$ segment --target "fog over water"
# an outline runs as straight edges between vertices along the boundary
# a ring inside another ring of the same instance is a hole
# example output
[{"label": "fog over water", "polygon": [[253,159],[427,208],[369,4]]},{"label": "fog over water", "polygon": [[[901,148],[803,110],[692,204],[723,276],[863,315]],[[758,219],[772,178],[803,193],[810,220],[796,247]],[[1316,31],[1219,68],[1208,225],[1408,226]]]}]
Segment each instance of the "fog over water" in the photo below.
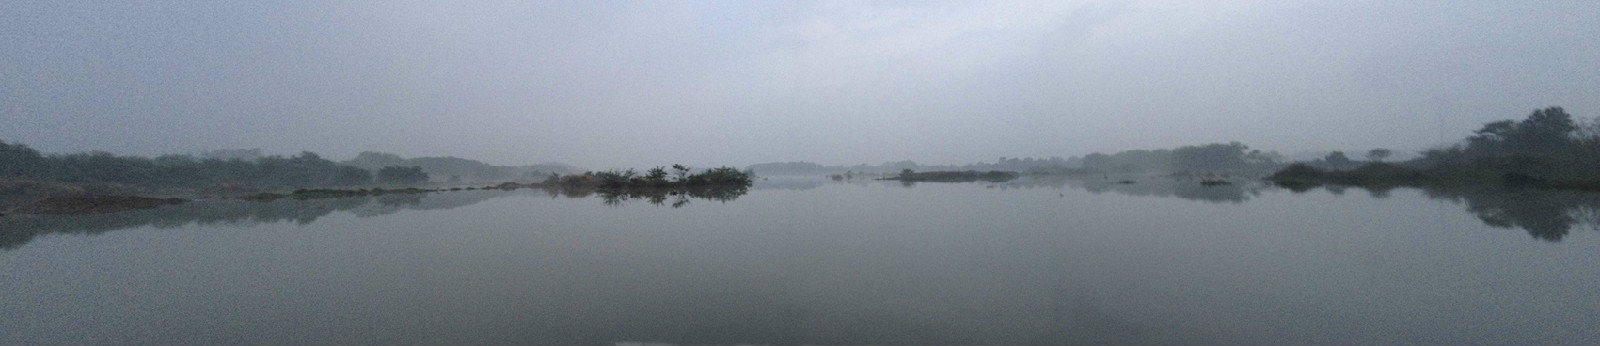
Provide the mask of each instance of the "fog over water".
[{"label": "fog over water", "polygon": [[1562,106],[1577,117],[1594,117],[1600,106],[1600,4],[1587,1],[1490,2],[1484,1],[1427,2],[1101,1],[879,3],[829,2],[588,2],[455,1],[439,3],[280,1],[221,1],[178,3],[65,3],[23,0],[0,3],[0,137],[50,152],[105,150],[120,154],[154,155],[228,148],[259,148],[284,155],[308,149],[341,161],[369,149],[409,156],[453,155],[507,166],[558,161],[585,167],[638,167],[679,162],[697,166],[803,160],[832,164],[874,163],[906,159],[935,164],[990,161],[999,156],[1045,157],[1232,141],[1283,152],[1388,148],[1409,152],[1457,140],[1487,121],[1522,117],[1537,107]]},{"label": "fog over water", "polygon": [[1335,344],[1600,344],[1600,125],[1600,1],[1204,1],[1174,0],[962,1],[90,1],[0,0],[0,346],[126,344],[584,344],[606,345],[1027,344]]}]

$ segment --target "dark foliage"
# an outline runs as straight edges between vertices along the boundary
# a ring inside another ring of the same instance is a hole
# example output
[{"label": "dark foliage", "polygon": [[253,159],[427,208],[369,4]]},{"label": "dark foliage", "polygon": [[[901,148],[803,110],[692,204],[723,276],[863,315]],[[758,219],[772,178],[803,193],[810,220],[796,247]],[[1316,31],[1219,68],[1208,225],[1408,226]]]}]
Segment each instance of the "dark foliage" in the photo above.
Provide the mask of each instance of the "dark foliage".
[{"label": "dark foliage", "polygon": [[[1424,152],[1421,158],[1397,165],[1373,162],[1348,170],[1326,170],[1304,165],[1292,165],[1274,174],[1270,180],[1292,188],[1305,188],[1322,184],[1377,186],[1418,185],[1482,185],[1486,184],[1521,187],[1567,188],[1600,190],[1600,128],[1579,127],[1561,107],[1551,107],[1535,111],[1523,121],[1504,120],[1488,123],[1459,145]],[[1340,160],[1350,165],[1340,152],[1335,152],[1323,161],[1336,169]],[[1388,154],[1375,150],[1370,156],[1376,161]]]},{"label": "dark foliage", "polygon": [[82,186],[117,185],[143,189],[184,188],[200,188],[220,186],[247,186],[259,188],[287,188],[329,186],[349,186],[365,184],[371,181],[371,174],[359,168],[339,165],[310,152],[288,157],[278,156],[267,156],[248,161],[240,159],[200,158],[188,155],[168,155],[152,158],[114,155],[104,152],[46,155],[24,145],[0,142],[0,177],[9,180],[28,180],[69,184]]},{"label": "dark foliage", "polygon": [[1327,183],[1335,184],[1372,186],[1417,184],[1425,181],[1427,177],[1422,171],[1380,162],[1372,162],[1360,166],[1352,170],[1324,170],[1301,163],[1293,164],[1273,174],[1269,179],[1277,184],[1293,188],[1308,188]]},{"label": "dark foliage", "polygon": [[682,183],[687,186],[747,186],[751,184],[754,176],[751,172],[741,171],[732,167],[717,167],[698,174],[689,175]]},{"label": "dark foliage", "polygon": [[749,187],[754,181],[753,171],[743,171],[730,167],[720,167],[693,174],[689,167],[681,165],[674,165],[670,174],[665,167],[654,167],[641,176],[634,169],[591,172],[563,176],[554,174],[545,179],[542,185],[549,187],[572,188],[586,188],[607,190],[628,189],[680,189],[692,187]]},{"label": "dark foliage", "polygon": [[1124,173],[1157,172],[1185,174],[1216,173],[1234,172],[1241,173],[1265,173],[1278,168],[1283,157],[1275,152],[1265,152],[1251,149],[1247,146],[1238,142],[1231,142],[1226,144],[1218,143],[1194,146],[1185,146],[1170,150],[1165,149],[1153,150],[1131,150],[1110,154],[1095,153],[1085,156],[1082,161],[1085,170],[1097,173]]}]

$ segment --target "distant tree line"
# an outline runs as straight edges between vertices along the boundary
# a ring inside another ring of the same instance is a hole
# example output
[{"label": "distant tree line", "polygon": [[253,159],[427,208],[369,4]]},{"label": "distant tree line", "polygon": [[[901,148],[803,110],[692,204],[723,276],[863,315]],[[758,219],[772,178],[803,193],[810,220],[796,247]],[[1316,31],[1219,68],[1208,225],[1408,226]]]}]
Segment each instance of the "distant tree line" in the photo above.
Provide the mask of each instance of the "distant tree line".
[{"label": "distant tree line", "polygon": [[[153,158],[115,155],[103,152],[46,155],[25,145],[0,142],[0,177],[9,180],[28,180],[83,185],[105,184],[144,188],[198,188],[223,186],[261,188],[289,188],[353,186],[374,183],[373,173],[361,168],[337,164],[309,151],[293,156],[261,156],[253,160],[212,158],[200,158],[190,155],[165,155]],[[418,169],[390,167],[379,172],[379,183],[412,184],[426,180],[426,175]]]},{"label": "distant tree line", "polygon": [[1559,106],[1536,110],[1522,121],[1504,120],[1487,123],[1458,145],[1424,151],[1420,158],[1395,164],[1381,162],[1389,153],[1376,150],[1367,154],[1371,161],[1343,171],[1334,167],[1296,164],[1276,173],[1271,179],[1285,185],[1310,185],[1326,183],[1354,185],[1384,185],[1495,184],[1600,189],[1600,119],[1581,124]]},{"label": "distant tree line", "polygon": [[1600,179],[1600,122],[1591,122],[1581,126],[1561,107],[1549,107],[1532,113],[1522,121],[1504,120],[1488,123],[1460,144],[1446,148],[1426,151],[1416,164],[1441,171],[1498,173],[1524,176],[1540,180],[1595,181]]},{"label": "distant tree line", "polygon": [[837,176],[837,180],[844,180],[847,174],[896,174],[906,169],[921,171],[1010,171],[1026,174],[1049,175],[1066,175],[1096,173],[1174,173],[1181,174],[1236,173],[1265,174],[1280,168],[1286,161],[1284,156],[1274,151],[1254,150],[1238,142],[1186,146],[1170,149],[1120,151],[1113,154],[1095,153],[1081,157],[1000,157],[992,163],[984,162],[961,165],[921,165],[909,160],[882,163],[878,165],[826,166],[808,162],[778,162],[753,165],[748,168],[765,175],[820,175]]},{"label": "distant tree line", "polygon": [[362,168],[377,172],[384,167],[421,167],[423,172],[428,173],[430,177],[443,182],[458,183],[518,181],[535,181],[549,173],[565,173],[578,172],[576,168],[560,164],[542,164],[527,166],[497,166],[474,160],[455,157],[427,157],[405,158],[395,154],[369,151],[359,153],[354,159],[338,163]]},{"label": "distant tree line", "polygon": [[1283,157],[1277,153],[1251,149],[1247,146],[1238,142],[1232,142],[1225,144],[1217,143],[1194,146],[1185,146],[1174,149],[1142,150],[1129,150],[1113,154],[1093,153],[1082,158],[1083,169],[1091,172],[1104,173],[1134,173],[1145,172],[1190,173],[1253,172],[1269,172],[1282,165]]},{"label": "distant tree line", "polygon": [[1058,156],[1046,158],[1018,157],[1001,157],[993,163],[986,162],[958,165],[923,165],[910,160],[894,161],[873,165],[861,164],[848,166],[842,165],[826,166],[809,162],[780,162],[764,163],[748,166],[746,170],[750,170],[765,176],[797,175],[802,176],[839,176],[841,180],[847,175],[881,175],[896,174],[905,169],[924,171],[1011,171],[1035,174],[1049,174],[1068,173],[1081,166],[1081,159],[1077,157],[1064,158]]}]

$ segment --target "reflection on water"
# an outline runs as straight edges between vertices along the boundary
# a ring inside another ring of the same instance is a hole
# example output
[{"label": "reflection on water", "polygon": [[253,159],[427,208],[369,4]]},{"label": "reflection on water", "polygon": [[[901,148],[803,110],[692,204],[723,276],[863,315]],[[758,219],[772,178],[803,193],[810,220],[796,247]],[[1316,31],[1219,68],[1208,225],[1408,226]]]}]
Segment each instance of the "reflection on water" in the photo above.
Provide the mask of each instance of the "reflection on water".
[{"label": "reflection on water", "polygon": [[678,208],[688,205],[691,201],[690,197],[723,202],[731,201],[749,192],[749,187],[730,187],[728,188],[697,188],[675,189],[637,189],[603,190],[595,191],[607,206],[620,206],[625,205],[632,200],[642,200],[656,206],[669,205],[673,208]]},{"label": "reflection on water", "polygon": [[[1481,220],[1484,224],[1505,229],[1524,229],[1534,238],[1557,243],[1574,228],[1586,227],[1600,232],[1600,194],[1590,192],[1528,189],[1508,189],[1495,187],[1475,188],[1457,187],[1451,188],[1429,187],[1421,189],[1426,197],[1465,204],[1466,210]],[[1135,196],[1169,197],[1218,203],[1224,202],[1238,204],[1259,196],[1265,191],[1283,189],[1262,181],[1233,181],[1230,185],[1204,186],[1195,181],[1166,178],[1142,179],[1131,183],[1112,179],[1080,179],[1049,177],[1036,177],[996,186],[1002,188],[1032,188],[1042,186],[1081,189],[1095,194],[1112,193]],[[1326,185],[1322,189],[1333,195],[1340,196],[1353,189],[1363,191],[1372,198],[1388,198],[1395,186],[1357,187]],[[1309,189],[1290,189],[1295,193],[1306,193]]]},{"label": "reflection on water", "polygon": [[1527,231],[1534,238],[1552,242],[1559,242],[1575,227],[1586,227],[1600,232],[1600,194],[1575,191],[1547,191],[1527,189],[1424,189],[1425,194],[1431,198],[1449,200],[1466,205],[1466,209],[1488,225],[1507,229],[1520,228]]},{"label": "reflection on water", "polygon": [[[1487,225],[1500,228],[1526,230],[1532,238],[1558,243],[1575,228],[1588,228],[1600,232],[1600,194],[1581,191],[1494,187],[1422,187],[1424,195],[1433,199],[1447,200],[1457,204],[1464,204],[1466,210]],[[1304,193],[1319,187],[1333,195],[1342,195],[1352,189],[1365,191],[1373,198],[1387,198],[1392,190],[1403,187],[1389,186],[1357,187],[1337,185],[1287,187],[1295,193]]]},{"label": "reflection on water", "polygon": [[158,228],[176,228],[191,225],[251,225],[265,223],[292,222],[305,225],[338,211],[347,211],[359,217],[370,217],[390,214],[405,210],[428,210],[456,208],[473,204],[492,198],[507,196],[510,192],[485,190],[465,192],[426,194],[398,194],[381,196],[300,200],[287,199],[265,202],[237,200],[207,200],[150,209],[91,215],[61,215],[11,216],[0,218],[0,249],[14,249],[43,234],[52,233],[79,234],[97,234],[115,230],[148,226]]},{"label": "reflection on water", "polygon": [[1261,195],[1262,191],[1271,187],[1261,181],[1237,180],[1229,184],[1206,186],[1194,179],[1178,179],[1167,177],[1080,179],[1079,178],[1055,176],[1036,176],[998,185],[999,188],[1032,188],[1042,186],[1085,190],[1094,194],[1113,193],[1134,196],[1164,197],[1218,203],[1226,203],[1239,204]]},{"label": "reflection on water", "polygon": [[[189,225],[249,225],[261,223],[293,222],[304,225],[335,212],[346,211],[358,217],[382,216],[405,210],[437,210],[468,206],[488,199],[520,194],[516,191],[482,190],[424,194],[400,194],[365,197],[260,202],[233,200],[200,201],[179,205],[109,214],[73,216],[16,216],[0,218],[0,250],[16,249],[39,235],[51,233],[96,234],[114,230],[139,227],[174,228]],[[1526,230],[1533,238],[1558,243],[1576,227],[1600,231],[1600,194],[1590,192],[1487,188],[1424,188],[1427,197],[1465,205],[1465,209],[1487,225],[1501,228]],[[973,183],[1000,190],[1021,189],[1076,189],[1098,195],[1109,193],[1141,197],[1175,198],[1213,203],[1243,204],[1267,191],[1283,189],[1263,182],[1240,180],[1228,185],[1204,186],[1193,180],[1149,177],[1136,180],[1034,176],[1003,183]],[[598,197],[603,205],[624,206],[638,200],[654,206],[684,207],[691,204],[693,198],[727,203],[747,194],[751,188],[674,190],[652,189],[623,191],[570,188],[541,190],[548,197],[583,198]],[[756,182],[754,189],[803,191],[818,188],[830,182],[825,179],[780,177]],[[1393,187],[1368,188],[1327,185],[1320,188],[1334,195],[1343,195],[1351,189],[1364,190],[1372,198],[1387,198]],[[831,183],[870,186],[916,187],[916,183],[855,179]],[[1310,189],[1293,189],[1294,193],[1305,193]]]},{"label": "reflection on water", "polygon": [[[0,344],[649,344],[1596,344],[1600,337],[1591,326],[1600,301],[1592,292],[1600,242],[1574,225],[1595,223],[1595,195],[1545,191],[1396,191],[1370,196],[1355,189],[1298,193],[1242,181],[1210,188],[1173,180],[1021,180],[1005,183],[826,182],[770,179],[746,192],[497,190],[279,202],[211,201],[120,214],[51,218],[2,218],[8,249],[0,258]],[[54,232],[94,234],[124,227],[144,227],[95,237],[36,236]],[[1543,242],[1481,224],[1528,230]],[[231,231],[221,224],[282,223]],[[398,212],[468,206],[451,211]]]},{"label": "reflection on water", "polygon": [[[176,228],[193,225],[251,225],[265,223],[292,222],[303,226],[335,212],[348,212],[359,217],[371,217],[391,214],[404,210],[443,210],[472,205],[489,199],[522,194],[518,191],[486,189],[474,191],[458,191],[422,194],[392,194],[376,196],[298,200],[284,199],[263,202],[238,200],[205,200],[150,209],[91,215],[49,215],[0,217],[0,251],[18,248],[40,235],[52,233],[93,235],[116,230],[141,227]],[[579,188],[543,189],[543,193],[551,197],[586,198],[597,196],[607,205],[620,206],[633,199],[643,200],[655,205],[670,205],[676,209],[690,204],[692,198],[726,202],[748,193],[748,188],[701,188],[682,190],[657,189],[636,191],[609,191]]]},{"label": "reflection on water", "polygon": [[[1210,202],[1239,204],[1259,195],[1265,190],[1276,189],[1265,182],[1242,180],[1236,180],[1226,185],[1203,186],[1198,180],[1186,178],[1175,179],[1170,177],[1128,177],[1086,178],[1074,176],[1064,176],[1036,175],[1027,176],[1011,181],[995,183],[986,182],[974,183],[1001,190],[1020,189],[1029,190],[1038,188],[1083,190],[1094,194],[1113,193],[1134,196],[1167,197]],[[897,181],[879,181],[868,179],[837,180],[833,183],[865,186],[874,185],[914,187],[920,183]],[[801,186],[794,183],[789,183],[785,186]],[[819,186],[823,181],[813,179]],[[927,184],[952,184],[935,182]]]}]

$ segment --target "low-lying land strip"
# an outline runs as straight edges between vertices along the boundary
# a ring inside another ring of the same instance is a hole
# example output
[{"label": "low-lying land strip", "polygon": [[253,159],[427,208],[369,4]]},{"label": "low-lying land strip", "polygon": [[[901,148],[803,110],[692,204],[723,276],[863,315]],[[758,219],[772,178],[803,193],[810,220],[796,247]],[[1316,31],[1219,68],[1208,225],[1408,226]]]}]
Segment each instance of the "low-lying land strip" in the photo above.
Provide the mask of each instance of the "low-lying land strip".
[{"label": "low-lying land strip", "polygon": [[949,171],[915,172],[908,170],[896,176],[881,178],[881,180],[896,180],[906,182],[973,182],[977,181],[996,182],[1003,182],[1012,180],[1017,178],[1019,174],[1015,172],[1003,171],[990,171],[986,172],[970,171]]}]

